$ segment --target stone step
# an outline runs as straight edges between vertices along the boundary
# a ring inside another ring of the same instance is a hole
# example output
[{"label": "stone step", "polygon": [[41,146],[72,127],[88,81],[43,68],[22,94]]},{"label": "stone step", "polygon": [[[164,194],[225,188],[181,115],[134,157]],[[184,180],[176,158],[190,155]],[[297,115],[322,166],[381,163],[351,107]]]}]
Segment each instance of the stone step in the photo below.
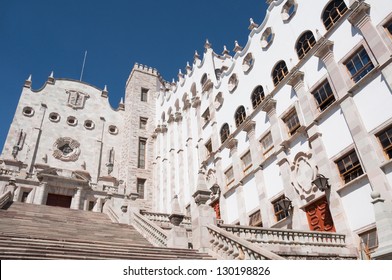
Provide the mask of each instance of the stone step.
[{"label": "stone step", "polygon": [[19,256],[24,253],[28,255],[44,255],[48,256],[53,255],[67,255],[86,257],[90,257],[99,259],[103,258],[118,259],[212,259],[208,255],[199,253],[193,250],[171,248],[149,247],[145,246],[113,244],[110,243],[102,244],[104,242],[98,244],[94,244],[90,242],[70,241],[62,241],[39,239],[17,238],[14,237],[0,236],[0,257],[14,254]]},{"label": "stone step", "polygon": [[182,249],[153,247],[136,229],[129,225],[113,223],[106,214],[55,207],[14,202],[5,210],[0,210],[0,259],[88,259],[92,260],[111,259],[128,259],[151,260],[173,259],[212,259],[208,254],[201,254],[194,250]]}]

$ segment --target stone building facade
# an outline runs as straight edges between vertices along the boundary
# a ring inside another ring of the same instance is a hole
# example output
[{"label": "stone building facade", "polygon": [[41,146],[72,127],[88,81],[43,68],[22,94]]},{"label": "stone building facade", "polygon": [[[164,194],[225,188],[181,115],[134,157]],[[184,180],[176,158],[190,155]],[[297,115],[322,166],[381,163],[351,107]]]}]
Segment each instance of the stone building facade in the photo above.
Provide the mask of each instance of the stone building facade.
[{"label": "stone building facade", "polygon": [[[360,1],[346,0],[315,1],[307,0],[268,0],[269,7],[264,21],[260,24],[250,21],[248,42],[244,47],[235,42],[233,53],[225,49],[218,55],[207,40],[203,55],[195,54],[193,64],[186,66],[185,73],[178,73],[178,82],[166,83],[154,69],[136,64],[126,84],[125,100],[115,111],[107,104],[107,90],[99,90],[82,82],[50,78],[40,91],[31,91],[31,80],[26,81],[1,158],[0,186],[3,190],[15,188],[14,200],[40,204],[68,196],[71,208],[99,211],[109,196],[118,198],[118,208],[125,203],[137,204],[140,209],[171,214],[173,197],[177,195],[180,211],[191,216],[194,229],[200,224],[200,198],[215,211],[215,217],[227,224],[273,228],[325,231],[344,233],[349,244],[367,252],[376,258],[381,256],[391,258],[392,246],[392,66],[392,5],[389,1],[373,0]],[[317,187],[315,181],[327,178],[327,187]]]}]

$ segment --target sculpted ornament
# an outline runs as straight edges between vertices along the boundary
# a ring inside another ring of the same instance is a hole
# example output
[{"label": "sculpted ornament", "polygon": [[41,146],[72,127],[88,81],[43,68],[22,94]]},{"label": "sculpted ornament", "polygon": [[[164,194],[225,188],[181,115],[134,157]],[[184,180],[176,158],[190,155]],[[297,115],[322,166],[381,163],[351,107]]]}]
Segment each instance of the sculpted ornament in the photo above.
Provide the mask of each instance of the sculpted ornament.
[{"label": "sculpted ornament", "polygon": [[89,95],[78,91],[72,90],[66,90],[66,92],[69,96],[67,105],[73,108],[74,109],[82,109],[84,106],[86,99],[89,98]]},{"label": "sculpted ornament", "polygon": [[316,187],[312,185],[312,181],[316,178],[317,173],[317,169],[315,165],[311,159],[312,155],[313,154],[309,153],[299,152],[295,157],[293,163],[291,167],[291,183],[296,191],[300,196],[301,199],[309,200],[313,198],[317,189]]},{"label": "sculpted ornament", "polygon": [[69,137],[62,137],[58,139],[54,142],[53,149],[53,157],[60,160],[68,162],[69,161],[75,161],[79,158],[80,152],[80,143],[77,141]]}]

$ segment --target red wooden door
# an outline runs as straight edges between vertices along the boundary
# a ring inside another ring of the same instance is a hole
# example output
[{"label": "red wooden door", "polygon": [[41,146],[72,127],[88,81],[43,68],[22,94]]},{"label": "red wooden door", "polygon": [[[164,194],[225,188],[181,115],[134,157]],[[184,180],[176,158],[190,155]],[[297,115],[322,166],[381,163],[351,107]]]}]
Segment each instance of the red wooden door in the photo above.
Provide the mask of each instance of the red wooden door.
[{"label": "red wooden door", "polygon": [[319,231],[335,232],[335,229],[331,214],[330,212],[328,203],[325,197],[318,200],[307,207],[305,209],[307,216],[310,230]]},{"label": "red wooden door", "polygon": [[219,200],[217,200],[210,205],[214,210],[216,214],[216,218],[219,219],[221,219],[220,210]]}]

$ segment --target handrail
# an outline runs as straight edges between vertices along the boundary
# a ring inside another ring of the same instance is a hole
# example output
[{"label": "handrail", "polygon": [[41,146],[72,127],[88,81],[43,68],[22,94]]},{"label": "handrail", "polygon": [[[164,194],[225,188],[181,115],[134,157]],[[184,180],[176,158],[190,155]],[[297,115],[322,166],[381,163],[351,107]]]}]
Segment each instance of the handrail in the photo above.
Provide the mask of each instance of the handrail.
[{"label": "handrail", "polygon": [[284,260],[284,258],[268,250],[256,245],[220,228],[214,225],[208,225],[207,228],[209,232],[210,236],[211,250],[214,255],[223,259],[252,260]]},{"label": "handrail", "polygon": [[12,200],[12,194],[10,190],[4,193],[0,196],[0,209],[3,209],[8,202]]},{"label": "handrail", "polygon": [[149,242],[158,247],[167,247],[167,240],[168,238],[167,233],[142,215],[136,212],[132,212],[131,214],[132,220],[132,224],[136,230],[144,236]]},{"label": "handrail", "polygon": [[344,247],[346,246],[344,234],[325,232],[308,231],[304,230],[302,231],[287,229],[264,228],[243,226],[227,225],[224,224],[219,226],[225,230],[252,243],[264,244],[287,245],[293,246],[294,245],[319,246],[332,247]]},{"label": "handrail", "polygon": [[[170,222],[169,218],[170,214],[164,213],[152,212],[146,211],[142,211],[141,214],[145,217],[149,219],[150,221],[159,222],[170,223]],[[189,216],[185,216],[183,222],[182,220],[182,224],[187,225],[191,225],[191,219]]]}]

